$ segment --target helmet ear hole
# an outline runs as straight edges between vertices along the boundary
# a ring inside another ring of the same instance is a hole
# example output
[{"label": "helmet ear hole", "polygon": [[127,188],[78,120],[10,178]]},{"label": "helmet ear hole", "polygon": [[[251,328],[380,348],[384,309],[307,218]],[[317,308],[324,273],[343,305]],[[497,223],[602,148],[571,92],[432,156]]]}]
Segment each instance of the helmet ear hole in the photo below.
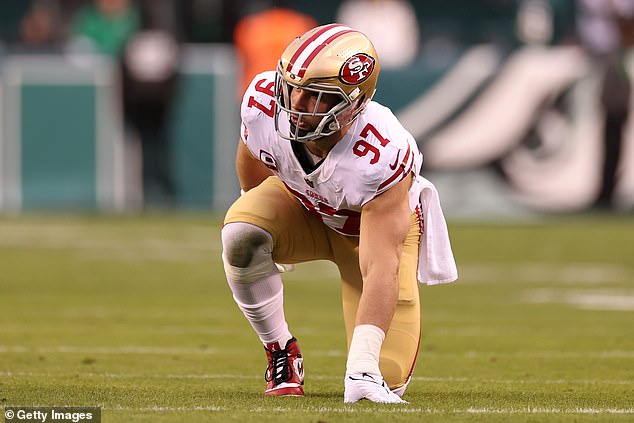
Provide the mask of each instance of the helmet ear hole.
[{"label": "helmet ear hole", "polygon": [[336,121],[337,128],[332,128],[332,124],[328,127],[331,129],[336,130],[340,129],[345,126],[352,122],[365,108],[365,104],[367,101],[367,97],[365,93],[363,95],[351,103],[349,107],[347,107],[339,113],[337,114]]},{"label": "helmet ear hole", "polygon": [[365,92],[357,101],[353,107],[354,110],[356,110],[355,116],[362,112],[365,108],[370,99]]},{"label": "helmet ear hole", "polygon": [[366,93],[362,93],[364,94],[354,102],[353,107],[355,109],[362,107],[366,101]]}]

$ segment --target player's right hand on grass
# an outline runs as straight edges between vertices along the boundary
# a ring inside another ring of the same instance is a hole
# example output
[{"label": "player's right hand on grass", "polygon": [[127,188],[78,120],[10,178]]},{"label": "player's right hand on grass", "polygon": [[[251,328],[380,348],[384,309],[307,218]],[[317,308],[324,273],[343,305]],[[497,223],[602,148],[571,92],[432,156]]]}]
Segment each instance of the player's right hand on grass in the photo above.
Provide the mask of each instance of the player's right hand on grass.
[{"label": "player's right hand on grass", "polygon": [[366,373],[346,373],[344,387],[344,403],[353,403],[358,401],[364,399],[379,403],[408,403],[391,391],[380,374],[378,375]]}]

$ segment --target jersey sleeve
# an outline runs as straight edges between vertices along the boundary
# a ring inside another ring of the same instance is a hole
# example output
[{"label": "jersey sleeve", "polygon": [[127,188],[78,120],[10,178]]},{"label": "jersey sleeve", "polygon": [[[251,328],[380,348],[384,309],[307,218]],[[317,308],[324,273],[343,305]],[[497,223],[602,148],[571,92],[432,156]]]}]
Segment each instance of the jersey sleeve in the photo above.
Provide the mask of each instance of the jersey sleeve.
[{"label": "jersey sleeve", "polygon": [[377,189],[376,196],[388,190],[410,174],[418,175],[420,171],[422,163],[422,155],[419,151],[413,137],[405,131],[402,131],[405,133],[396,135],[400,137],[399,142],[394,143],[390,150],[389,163],[384,169],[385,170]]},{"label": "jersey sleeve", "polygon": [[241,118],[240,137],[243,142],[253,151],[252,147],[257,141],[259,134],[264,133],[261,129],[272,124],[274,118],[275,100],[274,93],[275,75],[275,71],[268,71],[256,75],[249,85],[244,94],[241,105]]},{"label": "jersey sleeve", "polygon": [[[358,136],[364,143],[354,145],[356,155],[363,155],[361,163],[366,163],[364,171],[364,180],[365,188],[359,191],[367,193],[361,201],[364,204],[397,184],[411,173],[419,175],[422,164],[422,156],[412,135],[403,127],[395,116],[388,108],[375,104],[369,111],[366,121]],[[367,142],[369,146],[362,144]]]}]

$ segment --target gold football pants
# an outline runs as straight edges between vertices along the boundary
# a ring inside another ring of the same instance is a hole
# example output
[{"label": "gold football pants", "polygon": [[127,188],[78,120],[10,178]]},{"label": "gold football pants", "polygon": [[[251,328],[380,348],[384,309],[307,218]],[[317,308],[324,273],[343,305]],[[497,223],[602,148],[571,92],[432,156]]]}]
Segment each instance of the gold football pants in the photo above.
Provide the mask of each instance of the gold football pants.
[{"label": "gold football pants", "polygon": [[[342,235],[329,228],[306,210],[277,177],[270,177],[257,187],[250,190],[236,201],[227,212],[224,223],[244,222],[260,227],[271,234],[273,241],[273,260],[280,263],[296,263],[315,260],[328,260],[336,263],[341,276],[344,320],[349,348],[363,283],[359,266],[358,247],[358,238]],[[410,228],[401,258],[399,272],[399,294],[397,307],[380,354],[380,369],[390,388],[395,389],[404,385],[411,374],[417,357],[421,331],[420,302],[417,279],[418,251],[422,227],[417,213],[413,213]]]}]

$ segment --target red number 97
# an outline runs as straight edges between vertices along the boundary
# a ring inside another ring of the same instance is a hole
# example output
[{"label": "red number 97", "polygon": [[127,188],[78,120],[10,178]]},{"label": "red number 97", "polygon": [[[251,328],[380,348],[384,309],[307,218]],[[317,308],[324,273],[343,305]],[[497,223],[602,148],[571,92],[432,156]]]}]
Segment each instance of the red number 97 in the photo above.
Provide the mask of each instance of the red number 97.
[{"label": "red number 97", "polygon": [[[380,152],[377,147],[375,147],[366,141],[364,140],[358,140],[353,147],[353,151],[358,157],[363,157],[370,153],[374,154],[370,161],[370,164],[373,164],[377,163],[380,157]],[[359,135],[363,138],[367,138],[370,132],[372,133],[380,143],[381,147],[385,147],[390,141],[390,140],[382,136],[378,131],[372,124],[368,123],[363,129]]]},{"label": "red number 97", "polygon": [[364,140],[360,140],[355,143],[352,150],[358,157],[363,157],[370,153],[374,154],[370,161],[370,164],[374,164],[378,162],[380,155],[379,149]]}]

